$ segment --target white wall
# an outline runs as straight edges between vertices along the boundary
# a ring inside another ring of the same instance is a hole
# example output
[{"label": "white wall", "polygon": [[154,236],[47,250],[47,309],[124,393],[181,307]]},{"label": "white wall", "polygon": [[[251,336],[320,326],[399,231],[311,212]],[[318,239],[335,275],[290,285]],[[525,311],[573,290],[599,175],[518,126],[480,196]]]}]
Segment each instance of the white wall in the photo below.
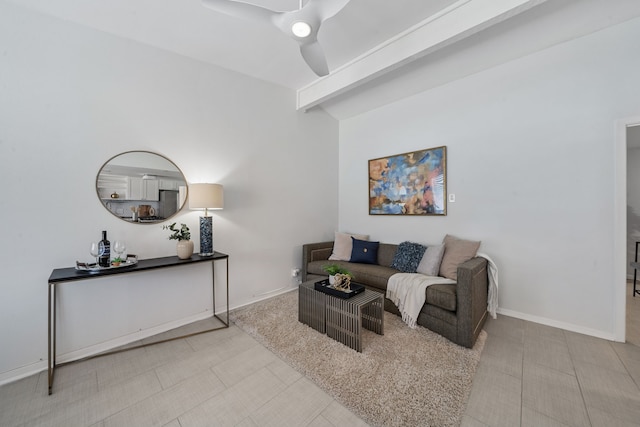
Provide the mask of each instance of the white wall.
[{"label": "white wall", "polygon": [[[631,21],[505,64],[342,122],[340,128],[339,224],[341,229],[371,235],[372,239],[390,242],[409,240],[427,243],[439,242],[446,233],[465,238],[482,240],[481,250],[494,258],[500,269],[500,309],[502,313],[607,338],[614,338],[614,227],[614,126],[616,119],[640,114],[638,73],[640,58],[635,53],[640,35],[640,19]],[[447,217],[413,217],[369,216],[367,209],[367,160],[374,158],[446,144],[448,152],[448,192],[456,194],[456,202],[449,204]]]},{"label": "white wall", "polygon": [[[640,238],[640,148],[629,148],[627,152],[627,245],[627,277],[633,278],[634,269],[630,267],[629,262],[634,261],[635,255],[635,249],[636,243]],[[630,130],[626,134],[631,135]]]},{"label": "white wall", "polygon": [[[130,150],[148,150],[167,156],[181,168],[189,182],[218,182],[225,186],[225,210],[215,212],[214,248],[230,255],[230,307],[242,305],[294,285],[289,270],[300,265],[302,243],[332,238],[337,222],[337,167],[338,123],[320,110],[303,114],[295,111],[295,92],[160,50],[24,10],[0,1],[0,178],[3,185],[0,211],[3,227],[0,249],[0,383],[45,368],[47,352],[47,279],[54,268],[73,266],[76,260],[89,260],[89,242],[100,239],[100,230],[108,230],[110,240],[125,239],[131,252],[143,258],[175,255],[175,243],[159,225],[133,225],[117,219],[106,211],[96,196],[95,177],[102,163],[117,153]],[[89,352],[98,344],[105,346],[211,312],[207,297],[211,272],[205,265],[66,284],[61,287],[59,351],[60,359]],[[198,212],[183,211],[175,220],[189,224],[198,249]]]}]

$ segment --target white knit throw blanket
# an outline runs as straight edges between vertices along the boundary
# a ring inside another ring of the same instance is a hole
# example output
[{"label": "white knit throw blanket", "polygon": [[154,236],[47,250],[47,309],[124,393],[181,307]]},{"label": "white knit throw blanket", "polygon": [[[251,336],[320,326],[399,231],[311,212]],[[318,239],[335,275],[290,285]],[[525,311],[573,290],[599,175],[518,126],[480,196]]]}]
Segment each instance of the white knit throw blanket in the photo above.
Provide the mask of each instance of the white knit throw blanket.
[{"label": "white knit throw blanket", "polygon": [[498,270],[497,266],[493,260],[487,255],[483,253],[478,253],[477,256],[485,258],[487,260],[488,282],[488,302],[487,311],[489,312],[493,319],[497,319],[498,299]]},{"label": "white knit throw blanket", "polygon": [[417,273],[396,273],[389,278],[387,286],[386,297],[392,301],[398,308],[402,315],[403,321],[408,324],[411,328],[415,328],[419,313],[426,300],[426,288],[431,285],[436,284],[455,284],[455,281],[443,277],[429,276]]},{"label": "white knit throw blanket", "polygon": [[[457,282],[452,280],[440,277],[423,275],[418,273],[396,273],[390,277],[387,286],[386,297],[392,301],[398,308],[402,315],[402,319],[412,328],[416,327],[417,318],[420,311],[426,300],[426,288],[433,284],[452,284]],[[487,310],[494,320],[497,316],[498,302],[498,269],[494,261],[487,255],[483,253],[478,253],[477,256],[487,259],[488,281],[488,299]]]}]

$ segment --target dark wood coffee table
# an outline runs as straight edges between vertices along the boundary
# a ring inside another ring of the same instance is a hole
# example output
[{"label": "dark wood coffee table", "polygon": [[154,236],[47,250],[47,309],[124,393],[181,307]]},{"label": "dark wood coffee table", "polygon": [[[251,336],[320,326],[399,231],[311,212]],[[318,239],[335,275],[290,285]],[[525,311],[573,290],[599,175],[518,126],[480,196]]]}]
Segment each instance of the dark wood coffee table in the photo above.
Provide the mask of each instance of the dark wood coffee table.
[{"label": "dark wood coffee table", "polygon": [[362,353],[362,327],[380,335],[384,335],[384,295],[375,291],[367,290],[348,299],[344,299],[323,293],[314,289],[314,285],[317,280],[311,280],[301,284],[299,288],[299,321],[357,351]]}]

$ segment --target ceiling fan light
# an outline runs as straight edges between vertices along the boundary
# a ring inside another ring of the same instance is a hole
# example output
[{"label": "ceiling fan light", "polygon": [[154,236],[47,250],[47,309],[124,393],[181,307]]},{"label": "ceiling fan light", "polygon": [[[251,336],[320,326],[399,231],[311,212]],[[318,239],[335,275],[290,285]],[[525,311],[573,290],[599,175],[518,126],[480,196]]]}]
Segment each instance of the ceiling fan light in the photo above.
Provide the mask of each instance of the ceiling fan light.
[{"label": "ceiling fan light", "polygon": [[311,27],[308,23],[301,21],[297,21],[292,24],[291,29],[292,33],[297,37],[303,38],[308,37],[311,33]]}]

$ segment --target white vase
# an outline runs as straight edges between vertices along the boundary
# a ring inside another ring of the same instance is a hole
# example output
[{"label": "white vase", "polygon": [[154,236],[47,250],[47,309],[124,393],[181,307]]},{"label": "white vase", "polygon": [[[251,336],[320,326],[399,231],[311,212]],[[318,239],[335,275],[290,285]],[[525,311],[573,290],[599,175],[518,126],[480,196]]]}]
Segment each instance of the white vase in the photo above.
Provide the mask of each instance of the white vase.
[{"label": "white vase", "polygon": [[335,275],[329,275],[329,283],[330,285],[334,285],[335,281]]},{"label": "white vase", "polygon": [[194,245],[192,241],[188,240],[182,240],[177,242],[176,246],[177,254],[178,258],[183,259],[189,259],[193,255],[194,249]]}]

